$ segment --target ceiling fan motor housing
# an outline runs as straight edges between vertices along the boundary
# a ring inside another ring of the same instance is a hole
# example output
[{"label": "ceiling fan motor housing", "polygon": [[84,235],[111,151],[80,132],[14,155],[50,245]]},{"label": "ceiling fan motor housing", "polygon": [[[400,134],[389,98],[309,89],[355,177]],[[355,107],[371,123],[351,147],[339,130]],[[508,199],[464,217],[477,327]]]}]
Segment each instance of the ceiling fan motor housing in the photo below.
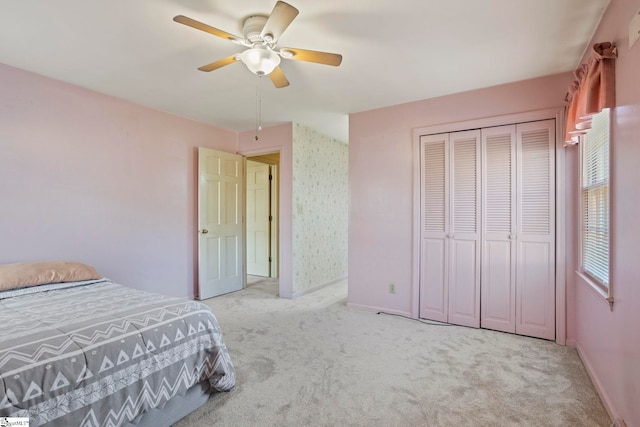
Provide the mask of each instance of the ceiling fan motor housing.
[{"label": "ceiling fan motor housing", "polygon": [[253,15],[246,18],[243,22],[243,34],[246,40],[252,44],[257,43],[263,43],[263,39],[261,33],[268,18],[268,16],[262,15]]}]

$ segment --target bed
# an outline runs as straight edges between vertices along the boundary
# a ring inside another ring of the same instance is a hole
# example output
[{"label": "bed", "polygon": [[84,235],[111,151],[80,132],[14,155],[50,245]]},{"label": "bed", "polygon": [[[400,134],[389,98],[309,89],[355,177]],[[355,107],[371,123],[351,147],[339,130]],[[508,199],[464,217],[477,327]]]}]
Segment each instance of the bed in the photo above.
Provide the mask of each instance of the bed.
[{"label": "bed", "polygon": [[[100,276],[90,266],[88,275],[53,273],[45,268],[26,280],[10,268],[19,264],[0,265],[0,417],[29,417],[29,426],[168,426],[207,401],[213,391],[229,391],[235,386],[235,373],[216,318],[210,309],[201,303],[181,298],[174,298],[128,288]],[[34,269],[30,264],[25,270]]]}]

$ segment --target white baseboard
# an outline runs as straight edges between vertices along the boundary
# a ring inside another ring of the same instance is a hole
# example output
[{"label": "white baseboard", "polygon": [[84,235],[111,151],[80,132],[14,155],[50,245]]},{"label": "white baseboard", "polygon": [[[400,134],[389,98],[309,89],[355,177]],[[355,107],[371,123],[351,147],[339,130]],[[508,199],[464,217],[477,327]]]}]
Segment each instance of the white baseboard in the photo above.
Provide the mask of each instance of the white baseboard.
[{"label": "white baseboard", "polygon": [[314,292],[318,290],[328,286],[342,281],[347,279],[349,277],[345,275],[341,277],[309,289],[303,290],[292,294],[292,299],[295,299]]},{"label": "white baseboard", "polygon": [[596,374],[589,360],[584,353],[580,345],[576,342],[575,346],[577,350],[579,356],[597,392],[600,397],[607,412],[611,420],[616,420],[616,412],[610,398]]}]

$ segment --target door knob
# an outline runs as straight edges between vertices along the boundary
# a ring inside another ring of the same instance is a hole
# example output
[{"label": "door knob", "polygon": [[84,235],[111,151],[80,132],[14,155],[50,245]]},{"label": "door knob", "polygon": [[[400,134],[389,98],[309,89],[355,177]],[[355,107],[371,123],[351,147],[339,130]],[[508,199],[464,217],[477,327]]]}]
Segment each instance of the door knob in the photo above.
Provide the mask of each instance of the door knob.
[{"label": "door knob", "polygon": [[202,229],[201,232],[203,234],[207,234],[208,232],[208,230],[206,229]]}]

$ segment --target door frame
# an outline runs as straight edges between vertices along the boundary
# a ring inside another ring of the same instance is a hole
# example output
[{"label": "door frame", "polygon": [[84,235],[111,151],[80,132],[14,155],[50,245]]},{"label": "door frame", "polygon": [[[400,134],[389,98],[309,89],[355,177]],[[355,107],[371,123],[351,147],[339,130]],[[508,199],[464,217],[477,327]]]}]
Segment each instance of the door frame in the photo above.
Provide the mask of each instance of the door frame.
[{"label": "door frame", "polygon": [[421,229],[420,218],[421,214],[420,191],[421,187],[420,176],[421,163],[420,152],[420,137],[424,135],[453,132],[459,131],[550,119],[555,119],[556,133],[556,145],[555,149],[556,161],[555,168],[556,178],[555,187],[556,211],[555,262],[556,266],[555,277],[555,291],[556,343],[566,345],[566,262],[565,258],[566,246],[566,232],[560,232],[566,229],[566,201],[564,197],[566,185],[566,156],[563,136],[565,107],[553,108],[520,113],[427,126],[413,129],[413,219],[412,250],[413,254],[412,263],[412,293],[411,314],[416,320],[419,316],[420,260],[420,241]]},{"label": "door frame", "polygon": [[279,237],[279,225],[280,221],[279,206],[279,164],[277,165],[269,165],[272,178],[270,182],[270,210],[272,217],[276,219],[270,222],[271,242],[271,249],[270,247],[272,261],[270,267],[270,278],[279,278],[279,248],[280,244]]},{"label": "door frame", "polygon": [[[243,157],[246,165],[246,158],[258,156],[278,153],[280,160],[276,168],[277,175],[272,171],[273,175],[272,188],[274,191],[269,202],[274,203],[274,197],[277,202],[272,208],[272,212],[275,212],[276,221],[272,221],[271,226],[271,233],[276,236],[272,241],[276,240],[276,256],[271,265],[272,278],[274,274],[278,278],[279,288],[279,298],[290,298],[291,290],[287,288],[286,280],[282,280],[282,275],[286,266],[284,265],[287,261],[282,255],[281,251],[283,239],[282,215],[283,201],[280,197],[282,183],[279,175],[282,169],[281,167],[283,156],[283,152],[282,147],[266,147],[262,149],[256,149],[236,152]],[[246,229],[245,231],[245,240],[243,243],[243,247],[246,253]],[[247,273],[245,268],[245,282]],[[273,170],[274,165],[270,165]],[[271,249],[273,250],[273,244]]]}]

